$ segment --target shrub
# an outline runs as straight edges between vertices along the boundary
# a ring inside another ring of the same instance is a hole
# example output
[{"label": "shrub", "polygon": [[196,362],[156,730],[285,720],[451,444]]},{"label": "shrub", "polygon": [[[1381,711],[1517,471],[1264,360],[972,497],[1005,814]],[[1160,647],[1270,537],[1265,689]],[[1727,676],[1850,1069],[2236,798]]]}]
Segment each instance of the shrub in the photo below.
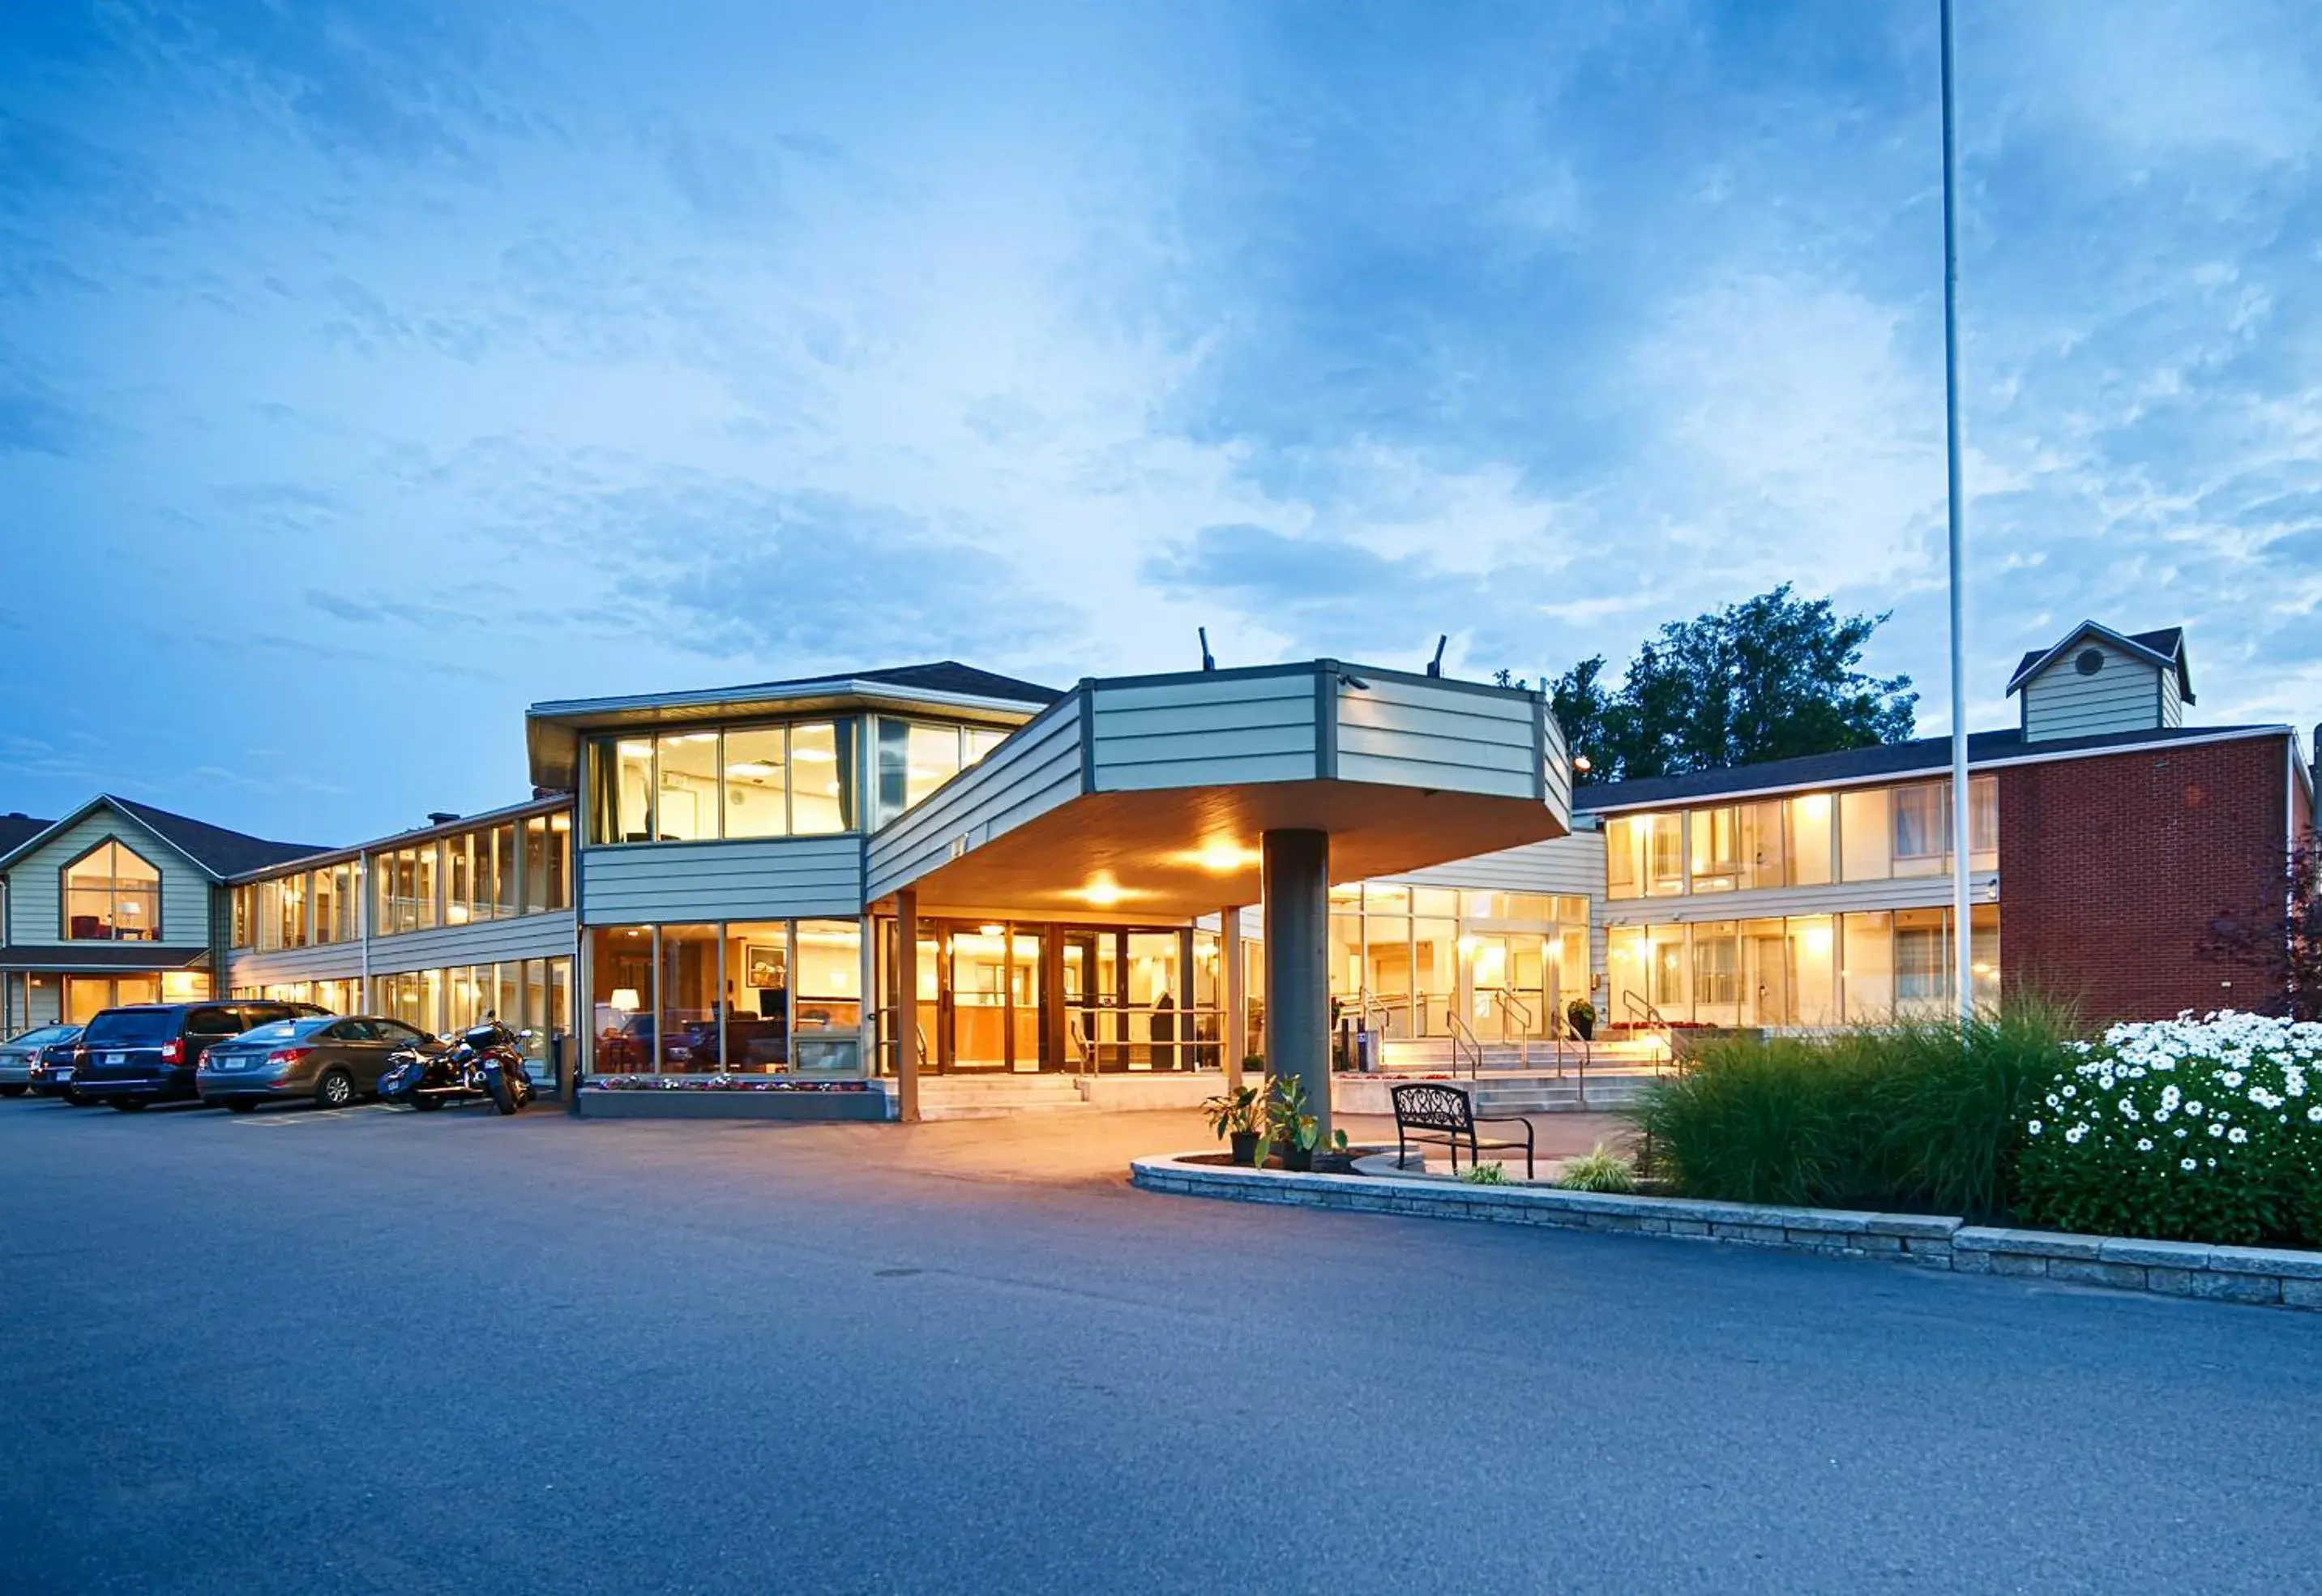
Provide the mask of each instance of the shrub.
[{"label": "shrub", "polygon": [[2205,1018],[2116,1025],[2096,1045],[2081,1044],[2026,1108],[2018,1181],[2023,1211],[2033,1221],[2063,1229],[2235,1244],[2287,1242],[2322,1245],[2322,1024],[2225,1011]]},{"label": "shrub", "polygon": [[1656,1084],[1634,1114],[1660,1174],[1684,1196],[1787,1205],[1867,1206],[1991,1216],[2007,1212],[2020,1110],[2067,1060],[2068,1012],[2026,1002],[1967,1023],[1909,1022],[1802,1036],[1720,1039],[1702,1046],[1688,1074]]},{"label": "shrub", "polygon": [[1566,1189],[1606,1193],[1627,1193],[1634,1188],[1634,1171],[1629,1160],[1607,1151],[1600,1142],[1588,1153],[1565,1160],[1558,1185]]},{"label": "shrub", "polygon": [[1468,1183],[1482,1185],[1503,1185],[1511,1183],[1503,1165],[1498,1162],[1488,1162],[1472,1166],[1460,1179]]}]

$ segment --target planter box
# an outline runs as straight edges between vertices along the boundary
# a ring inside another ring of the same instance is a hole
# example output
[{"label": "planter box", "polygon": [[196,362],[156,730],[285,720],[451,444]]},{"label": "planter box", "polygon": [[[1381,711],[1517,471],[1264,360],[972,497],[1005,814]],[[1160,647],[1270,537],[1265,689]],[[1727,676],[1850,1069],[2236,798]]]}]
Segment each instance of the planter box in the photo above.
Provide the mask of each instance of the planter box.
[{"label": "planter box", "polygon": [[663,1089],[620,1090],[582,1089],[577,1096],[575,1112],[580,1118],[625,1119],[744,1120],[885,1122],[892,1117],[891,1101],[887,1092],[875,1088],[863,1091],[734,1091]]}]

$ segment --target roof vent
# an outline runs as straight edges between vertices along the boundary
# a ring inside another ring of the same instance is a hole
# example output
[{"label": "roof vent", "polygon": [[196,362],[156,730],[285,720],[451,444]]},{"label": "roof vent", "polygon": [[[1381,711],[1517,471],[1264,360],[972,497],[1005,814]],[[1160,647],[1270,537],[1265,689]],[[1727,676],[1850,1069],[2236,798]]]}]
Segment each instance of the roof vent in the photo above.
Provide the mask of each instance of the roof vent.
[{"label": "roof vent", "polygon": [[460,813],[448,812],[430,812],[425,818],[431,826],[442,826],[462,819]]}]

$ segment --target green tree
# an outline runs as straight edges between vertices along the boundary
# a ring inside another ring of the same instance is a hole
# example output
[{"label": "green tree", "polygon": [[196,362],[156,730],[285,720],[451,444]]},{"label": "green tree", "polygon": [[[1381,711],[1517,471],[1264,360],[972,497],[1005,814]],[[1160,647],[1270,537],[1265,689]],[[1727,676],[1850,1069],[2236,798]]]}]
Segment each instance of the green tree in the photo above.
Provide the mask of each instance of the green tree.
[{"label": "green tree", "polygon": [[1913,735],[1916,698],[1908,676],[1876,678],[1859,670],[1863,646],[1888,614],[1839,616],[1828,600],[1799,600],[1788,585],[1687,622],[1670,622],[1641,646],[1616,691],[1604,684],[1604,656],[1582,660],[1552,683],[1551,702],[1574,752],[1589,758],[1588,780],[1608,781],[1679,774],[1899,741]]}]

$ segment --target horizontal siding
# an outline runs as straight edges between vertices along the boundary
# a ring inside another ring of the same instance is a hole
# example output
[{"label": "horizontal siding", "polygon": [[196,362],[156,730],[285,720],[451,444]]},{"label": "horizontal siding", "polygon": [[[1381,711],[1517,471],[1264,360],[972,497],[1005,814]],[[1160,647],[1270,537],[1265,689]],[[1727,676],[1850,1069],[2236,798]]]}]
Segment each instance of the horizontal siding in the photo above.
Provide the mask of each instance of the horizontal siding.
[{"label": "horizontal siding", "polygon": [[1543,711],[1543,757],[1545,799],[1553,812],[1569,824],[1574,780],[1570,749],[1564,732],[1552,711]]},{"label": "horizontal siding", "polygon": [[1188,681],[1098,690],[1093,693],[1093,787],[1099,791],[1137,791],[1314,779],[1317,770],[1314,672],[1304,670],[1277,674]]},{"label": "horizontal siding", "polygon": [[684,923],[719,920],[821,916],[856,917],[862,906],[862,841],[858,835],[708,842],[646,844],[582,848],[578,858],[582,914],[588,924]]},{"label": "horizontal siding", "polygon": [[242,988],[302,981],[355,978],[363,973],[361,946],[358,941],[298,949],[264,951],[235,950],[228,954],[228,986]]},{"label": "horizontal siding", "polygon": [[1526,798],[1535,796],[1533,711],[1530,699],[1381,679],[1362,689],[1344,689],[1338,697],[1338,774],[1342,780]]},{"label": "horizontal siding", "polygon": [[1604,885],[1604,846],[1602,832],[1585,832],[1483,855],[1386,879],[1420,885],[1462,887],[1484,890],[1582,895],[1601,901]]},{"label": "horizontal siding", "polygon": [[161,878],[161,941],[183,947],[209,943],[211,881],[182,856],[140,826],[107,806],[101,808],[8,869],[8,940],[21,945],[63,945],[60,871],[65,865],[110,838],[115,838],[155,867]]},{"label": "horizontal siding", "polygon": [[[1849,883],[1603,903],[1599,913],[1607,923],[1621,925],[1654,924],[1945,906],[1951,902],[1952,880],[1947,874],[1906,879]],[[1975,902],[1990,902],[1997,896],[1997,873],[1986,871],[1970,876],[1970,894]]]},{"label": "horizontal siding", "polygon": [[864,902],[882,897],[947,862],[957,841],[971,848],[1081,794],[1081,702],[1076,696],[1065,701],[1017,732],[983,760],[940,787],[923,803],[873,835],[867,844]]},{"label": "horizontal siding", "polygon": [[2083,650],[2074,648],[2024,685],[2026,739],[2057,738],[2153,728],[2161,717],[2161,672],[2149,662],[2135,658],[2115,648],[2101,647],[2107,664],[2094,675],[2080,675],[2073,663]]},{"label": "horizontal siding", "polygon": [[574,946],[574,917],[570,912],[528,915],[375,939],[370,945],[371,974],[571,955]]}]

